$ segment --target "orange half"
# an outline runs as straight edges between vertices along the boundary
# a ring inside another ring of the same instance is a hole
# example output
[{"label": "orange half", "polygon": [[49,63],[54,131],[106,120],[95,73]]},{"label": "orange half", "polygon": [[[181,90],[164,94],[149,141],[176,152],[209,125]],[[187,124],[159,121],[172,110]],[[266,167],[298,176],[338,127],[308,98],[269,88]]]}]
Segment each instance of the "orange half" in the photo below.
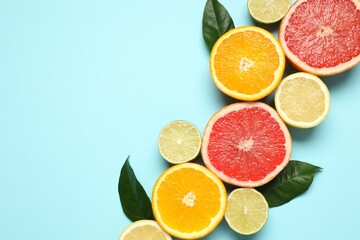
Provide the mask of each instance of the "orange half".
[{"label": "orange half", "polygon": [[257,100],[263,98],[268,95],[277,87],[281,80],[285,69],[285,55],[281,46],[275,36],[266,30],[255,26],[246,26],[233,29],[224,34],[218,39],[213,48],[210,55],[210,72],[215,85],[225,94],[229,96],[240,100],[251,101]]},{"label": "orange half", "polygon": [[158,179],[154,187],[152,195],[152,205],[155,218],[162,228],[171,235],[181,239],[198,239],[210,233],[220,222],[224,218],[227,200],[227,194],[223,183],[217,176],[208,169],[198,164],[192,163],[182,163],[174,166],[166,170]]}]

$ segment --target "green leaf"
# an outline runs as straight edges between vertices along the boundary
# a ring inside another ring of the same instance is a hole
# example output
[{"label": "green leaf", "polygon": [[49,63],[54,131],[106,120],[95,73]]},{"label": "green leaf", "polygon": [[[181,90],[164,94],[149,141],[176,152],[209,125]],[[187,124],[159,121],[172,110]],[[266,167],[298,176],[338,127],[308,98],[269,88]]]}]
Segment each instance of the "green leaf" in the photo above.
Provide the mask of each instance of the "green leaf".
[{"label": "green leaf", "polygon": [[308,163],[299,161],[292,160],[288,164],[274,179],[267,184],[257,189],[264,195],[270,207],[274,207],[282,205],[290,201],[305,192],[309,188],[313,181],[315,175],[321,168],[317,166],[312,165]]},{"label": "green leaf", "polygon": [[229,30],[234,28],[234,24],[232,19],[230,15],[223,5],[216,0],[207,0],[204,11],[203,16],[202,29],[203,37],[210,51],[217,40],[217,39]]},{"label": "green leaf", "polygon": [[131,167],[129,161],[130,155],[126,160],[122,167],[119,179],[118,188],[119,195],[122,208],[125,214],[130,220],[135,221],[143,219],[153,219],[153,214],[150,200],[147,195],[144,189],[137,179],[132,168]]}]

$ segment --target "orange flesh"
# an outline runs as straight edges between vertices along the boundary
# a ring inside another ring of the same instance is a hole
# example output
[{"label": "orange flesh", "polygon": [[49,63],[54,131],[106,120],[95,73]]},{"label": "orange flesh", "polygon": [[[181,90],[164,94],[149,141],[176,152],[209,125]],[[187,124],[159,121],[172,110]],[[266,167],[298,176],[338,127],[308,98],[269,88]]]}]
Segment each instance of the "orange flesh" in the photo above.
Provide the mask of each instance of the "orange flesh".
[{"label": "orange flesh", "polygon": [[214,66],[218,80],[227,88],[230,90],[249,95],[258,93],[269,86],[274,80],[274,73],[278,68],[280,63],[279,56],[273,43],[267,38],[258,32],[250,31],[236,33],[224,40],[217,50],[214,61]]},{"label": "orange flesh", "polygon": [[180,171],[176,171],[166,177],[159,188],[157,194],[157,201],[158,209],[161,214],[162,220],[171,228],[184,233],[198,232],[209,226],[211,219],[218,214],[220,207],[220,197],[219,187],[209,178],[203,173],[194,169],[186,168]]}]

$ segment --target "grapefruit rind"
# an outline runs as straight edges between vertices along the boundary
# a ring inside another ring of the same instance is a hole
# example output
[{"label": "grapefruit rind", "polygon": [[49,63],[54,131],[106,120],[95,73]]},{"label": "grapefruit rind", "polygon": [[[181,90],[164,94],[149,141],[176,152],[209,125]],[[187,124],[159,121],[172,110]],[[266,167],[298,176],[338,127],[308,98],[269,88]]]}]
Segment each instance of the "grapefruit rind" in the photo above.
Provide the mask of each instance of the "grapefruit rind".
[{"label": "grapefruit rind", "polygon": [[[180,163],[182,164],[175,165],[169,168],[163,172],[156,182],[153,189],[152,196],[152,207],[155,219],[162,228],[169,234],[178,238],[185,239],[196,239],[201,238],[207,235],[215,229],[224,217],[227,203],[227,194],[226,189],[223,183],[215,174],[205,167],[195,163]],[[198,170],[203,173],[213,181],[218,186],[221,198],[220,199],[220,207],[218,213],[212,217],[211,222],[206,228],[201,231],[195,232],[181,232],[168,226],[165,222],[166,220],[163,219],[157,205],[157,193],[162,183],[168,175],[183,168],[190,168]]]},{"label": "grapefruit rind", "polygon": [[[290,7],[288,11],[283,18],[280,25],[278,34],[278,38],[281,45],[285,53],[287,59],[291,65],[295,67],[298,71],[307,72],[319,76],[330,76],[338,74],[350,69],[360,63],[360,55],[359,55],[344,63],[341,63],[334,67],[327,67],[319,68],[313,67],[309,65],[294,54],[292,52],[288,47],[284,36],[285,34],[285,29],[289,20],[291,16],[296,10],[297,7],[304,2],[308,0],[298,0]],[[352,2],[356,5],[357,9],[360,10],[360,0],[353,0]]]},{"label": "grapefruit rind", "polygon": [[[289,125],[293,127],[300,128],[311,128],[316,126],[320,124],[326,118],[330,111],[330,92],[325,83],[319,78],[315,75],[304,72],[299,72],[290,75],[283,79],[276,90],[274,100],[276,109],[279,115],[284,122]],[[297,77],[301,77],[310,79],[316,82],[322,91],[324,95],[324,110],[322,114],[317,118],[313,121],[309,122],[301,121],[296,121],[289,117],[286,113],[281,107],[281,102],[280,98],[281,90],[283,86],[286,82]]]},{"label": "grapefruit rind", "polygon": [[[208,168],[213,172],[223,181],[229,184],[236,186],[250,188],[258,187],[263,185],[267,183],[277,176],[285,167],[289,162],[292,150],[292,139],[287,127],[278,114],[273,108],[266,104],[261,102],[243,102],[231,104],[222,108],[211,117],[205,128],[202,144],[201,152],[204,164]],[[211,130],[216,121],[231,112],[252,107],[260,107],[268,111],[271,115],[278,123],[284,134],[286,141],[284,145],[286,148],[286,154],[281,164],[280,164],[271,172],[266,175],[263,179],[256,181],[240,181],[235,179],[228,176],[222,171],[216,168],[211,162],[208,155],[207,148],[208,148]]]},{"label": "grapefruit rind", "polygon": [[[230,30],[224,34],[218,39],[214,45],[210,54],[210,72],[214,83],[220,91],[229,96],[239,100],[249,101],[253,101],[258,100],[267,96],[277,87],[280,82],[283,75],[285,69],[285,65],[286,61],[285,54],[278,40],[271,33],[264,29],[259,27],[253,26],[244,26],[236,28]],[[274,73],[274,79],[268,87],[263,89],[259,92],[255,94],[248,94],[240,93],[236,91],[228,89],[217,77],[215,66],[214,62],[218,47],[223,41],[231,36],[236,33],[244,32],[247,31],[254,31],[260,33],[264,36],[271,41],[271,42],[275,47],[279,57],[279,66]]]}]

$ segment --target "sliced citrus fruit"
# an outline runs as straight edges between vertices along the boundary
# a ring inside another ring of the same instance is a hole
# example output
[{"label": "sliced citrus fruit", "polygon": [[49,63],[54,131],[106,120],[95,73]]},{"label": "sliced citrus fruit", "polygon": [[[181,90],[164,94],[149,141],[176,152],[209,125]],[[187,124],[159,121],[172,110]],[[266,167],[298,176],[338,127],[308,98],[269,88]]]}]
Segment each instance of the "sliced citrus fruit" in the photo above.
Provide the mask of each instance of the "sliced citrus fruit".
[{"label": "sliced citrus fruit", "polygon": [[220,179],[208,169],[198,164],[192,163],[182,163],[174,166],[166,170],[158,179],[154,187],[152,195],[152,203],[154,215],[157,221],[165,231],[174,236],[183,239],[196,239],[204,236],[208,234],[217,226],[224,216],[227,199],[227,194],[224,185]]},{"label": "sliced citrus fruit", "polygon": [[267,24],[277,22],[281,20],[288,10],[291,4],[291,0],[248,0],[248,10],[250,14],[256,21]]},{"label": "sliced citrus fruit", "polygon": [[187,121],[181,120],[177,120],[168,124],[161,130],[158,141],[159,150],[161,155],[169,162],[175,164],[182,163],[193,160],[200,152],[201,142],[201,136],[199,130],[191,123]]},{"label": "sliced citrus fruit", "polygon": [[279,31],[279,40],[289,61],[300,71],[308,72],[319,76],[328,75],[333,75],[344,71],[354,66],[360,62],[360,0],[298,0],[292,5],[287,13],[282,20]]},{"label": "sliced citrus fruit", "polygon": [[281,118],[288,124],[295,127],[304,128],[310,128],[318,125],[325,119],[329,112],[330,108],[330,93],[327,87],[320,78],[312,74],[302,72],[298,72],[290,75],[283,79],[275,93],[275,106]]},{"label": "sliced citrus fruit", "polygon": [[225,218],[230,227],[235,231],[241,234],[248,235],[253,234],[257,232],[263,227],[267,220],[269,208],[266,200],[262,194],[256,190],[251,188],[240,188],[232,191],[229,196],[228,203],[225,214]]},{"label": "sliced citrus fruit", "polygon": [[212,116],[207,125],[204,132],[202,148],[201,152],[205,165],[224,181],[233,185],[245,187],[253,187],[260,186],[268,182],[276,176],[287,164],[290,157],[292,146],[292,142],[290,134],[285,124],[274,109],[265,103],[259,102],[243,102],[231,104],[223,108]]},{"label": "sliced citrus fruit", "polygon": [[172,240],[171,236],[162,230],[162,228],[158,225],[156,221],[150,220],[138,220],[138,221],[131,223],[121,234],[118,240]]},{"label": "sliced citrus fruit", "polygon": [[260,99],[271,93],[278,85],[283,75],[285,66],[285,55],[277,39],[269,32],[261,28],[253,26],[246,26],[233,29],[227,32],[219,38],[213,47],[210,56],[210,72],[215,85],[225,94],[237,99],[249,101]]}]

